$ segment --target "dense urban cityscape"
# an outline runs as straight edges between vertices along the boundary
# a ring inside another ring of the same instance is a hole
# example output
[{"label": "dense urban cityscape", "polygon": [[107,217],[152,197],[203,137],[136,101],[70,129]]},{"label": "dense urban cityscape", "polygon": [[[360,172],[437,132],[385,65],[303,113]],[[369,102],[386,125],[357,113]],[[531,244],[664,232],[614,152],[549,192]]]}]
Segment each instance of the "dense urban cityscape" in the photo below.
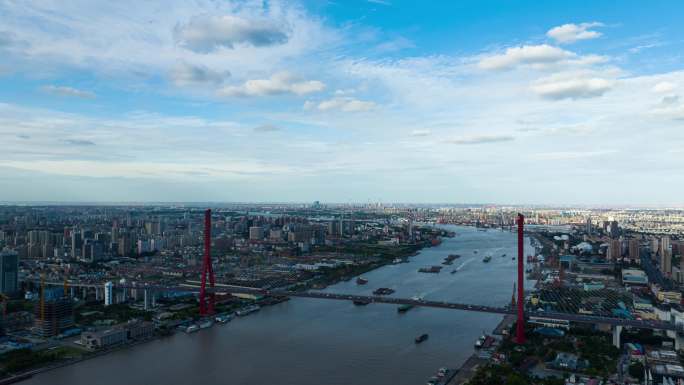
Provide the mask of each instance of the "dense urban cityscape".
[{"label": "dense urban cityscape", "polygon": [[[378,268],[420,260],[424,248],[438,250],[446,240],[458,242],[465,228],[485,233],[515,233],[518,212],[524,216],[525,234],[532,242],[524,258],[527,283],[524,296],[527,342],[515,347],[515,302],[498,304],[506,315],[495,330],[487,331],[475,344],[477,352],[459,367],[448,361],[430,383],[444,384],[467,380],[470,384],[493,383],[505,375],[514,383],[537,377],[536,383],[561,384],[553,378],[590,384],[592,378],[605,383],[677,382],[684,379],[679,350],[684,347],[684,309],[681,304],[684,285],[684,209],[589,209],[444,205],[328,204],[316,202],[309,204],[223,204],[206,211],[200,205],[0,205],[0,256],[2,299],[2,362],[5,382],[24,379],[40,373],[123,349],[134,349],[147,342],[210,328],[229,328],[233,316],[249,323],[250,314],[292,298],[306,297],[344,281],[366,289],[362,295],[349,298],[355,307],[369,305],[403,313],[417,306],[439,306],[428,297],[404,303],[393,294],[397,287],[381,287],[362,276]],[[444,254],[442,263],[413,271],[417,276],[451,275],[456,282],[468,267],[464,260],[475,258],[477,263],[494,264],[508,256],[476,253],[472,255]],[[212,310],[202,309],[198,293],[203,265],[204,216],[209,219],[210,257],[217,290],[210,292]],[[601,317],[589,321],[562,318],[560,313]],[[381,303],[400,303],[395,310]],[[611,320],[625,321],[624,328]]]}]

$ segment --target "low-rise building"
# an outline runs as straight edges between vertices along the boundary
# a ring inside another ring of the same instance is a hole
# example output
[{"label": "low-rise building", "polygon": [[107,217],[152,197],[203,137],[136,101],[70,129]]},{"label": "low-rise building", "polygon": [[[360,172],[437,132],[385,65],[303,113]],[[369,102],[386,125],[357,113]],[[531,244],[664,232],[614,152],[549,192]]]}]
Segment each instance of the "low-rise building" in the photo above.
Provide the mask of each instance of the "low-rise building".
[{"label": "low-rise building", "polygon": [[127,323],[124,328],[127,332],[127,339],[137,340],[151,338],[154,334],[154,324],[150,322],[141,321],[135,320]]},{"label": "low-rise building", "polygon": [[558,352],[555,358],[552,362],[552,366],[558,369],[565,370],[575,371],[581,366],[579,358],[575,355],[570,353],[562,352]]},{"label": "low-rise building", "polygon": [[102,349],[122,344],[126,342],[126,333],[125,329],[113,328],[101,331],[87,331],[82,333],[80,342],[85,347],[92,350]]},{"label": "low-rise building", "polygon": [[103,349],[125,343],[132,340],[140,340],[149,338],[154,335],[154,323],[137,320],[133,320],[126,323],[117,325],[109,329],[96,331],[86,331],[81,334],[81,344],[85,347],[92,350]]},{"label": "low-rise building", "polygon": [[643,270],[635,269],[622,269],[622,281],[623,285],[628,286],[648,286],[648,278],[646,274]]}]

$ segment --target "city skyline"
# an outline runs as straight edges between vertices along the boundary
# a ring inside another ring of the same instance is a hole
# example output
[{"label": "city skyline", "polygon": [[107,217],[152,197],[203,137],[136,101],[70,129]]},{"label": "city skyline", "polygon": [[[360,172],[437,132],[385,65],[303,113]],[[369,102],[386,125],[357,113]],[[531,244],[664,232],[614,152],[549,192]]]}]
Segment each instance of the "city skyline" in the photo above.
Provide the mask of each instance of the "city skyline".
[{"label": "city skyline", "polygon": [[675,177],[684,165],[682,153],[684,106],[680,97],[683,81],[679,15],[683,6],[672,2],[579,4],[564,8],[530,2],[464,2],[416,7],[407,1],[371,1],[340,2],[201,2],[162,4],[0,3],[0,136],[4,145],[0,158],[1,201],[122,202],[194,201],[233,202],[383,202],[578,205],[682,206],[684,182]]}]

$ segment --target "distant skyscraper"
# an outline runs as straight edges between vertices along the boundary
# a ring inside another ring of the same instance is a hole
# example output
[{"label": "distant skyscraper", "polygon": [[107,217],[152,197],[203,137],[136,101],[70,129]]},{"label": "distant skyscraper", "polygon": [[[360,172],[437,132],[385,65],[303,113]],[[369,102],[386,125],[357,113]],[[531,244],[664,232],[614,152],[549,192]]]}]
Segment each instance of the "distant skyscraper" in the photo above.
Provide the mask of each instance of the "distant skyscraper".
[{"label": "distant skyscraper", "polygon": [[82,241],[81,232],[76,230],[77,229],[72,229],[71,236],[71,257],[75,260],[80,258],[81,257],[82,247]]},{"label": "distant skyscraper", "polygon": [[649,240],[651,241],[650,246],[651,256],[653,260],[656,260],[656,256],[659,252],[659,239],[655,237],[653,237]]},{"label": "distant skyscraper", "polygon": [[264,237],[264,232],[263,227],[259,226],[253,226],[249,228],[249,239],[252,240],[262,240]]},{"label": "distant skyscraper", "polygon": [[17,252],[10,250],[0,251],[0,292],[7,295],[15,293],[18,291],[18,264],[19,258]]},{"label": "distant skyscraper", "polygon": [[107,306],[114,304],[113,285],[114,284],[110,281],[109,281],[104,284],[104,305]]},{"label": "distant skyscraper", "polygon": [[664,236],[660,238],[659,253],[661,256],[666,254],[670,254],[670,239],[668,236]]},{"label": "distant skyscraper", "polygon": [[628,252],[630,260],[638,263],[640,258],[639,241],[638,239],[632,238],[633,239],[629,239],[628,246]]},{"label": "distant skyscraper", "polygon": [[619,233],[619,231],[618,222],[614,220],[610,222],[610,228],[609,233],[610,231],[610,236],[614,238],[618,237]]},{"label": "distant skyscraper", "polygon": [[611,239],[608,245],[608,249],[607,256],[608,259],[613,261],[618,259],[621,258],[622,254],[621,245],[621,241],[618,239]]},{"label": "distant skyscraper", "polygon": [[592,232],[592,222],[590,217],[589,216],[586,220],[585,231],[587,234],[591,234]]},{"label": "distant skyscraper", "polygon": [[665,236],[660,239],[660,248],[659,252],[660,256],[660,267],[663,274],[667,275],[671,275],[672,271],[671,262],[672,262],[671,255],[669,247],[670,247],[670,237]]}]

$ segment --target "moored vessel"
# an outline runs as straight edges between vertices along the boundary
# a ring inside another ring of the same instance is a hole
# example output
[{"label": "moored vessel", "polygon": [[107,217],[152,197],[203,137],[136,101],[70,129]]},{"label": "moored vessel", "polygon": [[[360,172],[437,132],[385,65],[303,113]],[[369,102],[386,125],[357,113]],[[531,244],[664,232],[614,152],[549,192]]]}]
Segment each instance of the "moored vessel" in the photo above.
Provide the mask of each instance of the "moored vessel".
[{"label": "moored vessel", "polygon": [[239,310],[235,313],[236,315],[241,317],[256,312],[260,310],[260,307],[257,305],[253,305],[255,306],[250,306]]}]

